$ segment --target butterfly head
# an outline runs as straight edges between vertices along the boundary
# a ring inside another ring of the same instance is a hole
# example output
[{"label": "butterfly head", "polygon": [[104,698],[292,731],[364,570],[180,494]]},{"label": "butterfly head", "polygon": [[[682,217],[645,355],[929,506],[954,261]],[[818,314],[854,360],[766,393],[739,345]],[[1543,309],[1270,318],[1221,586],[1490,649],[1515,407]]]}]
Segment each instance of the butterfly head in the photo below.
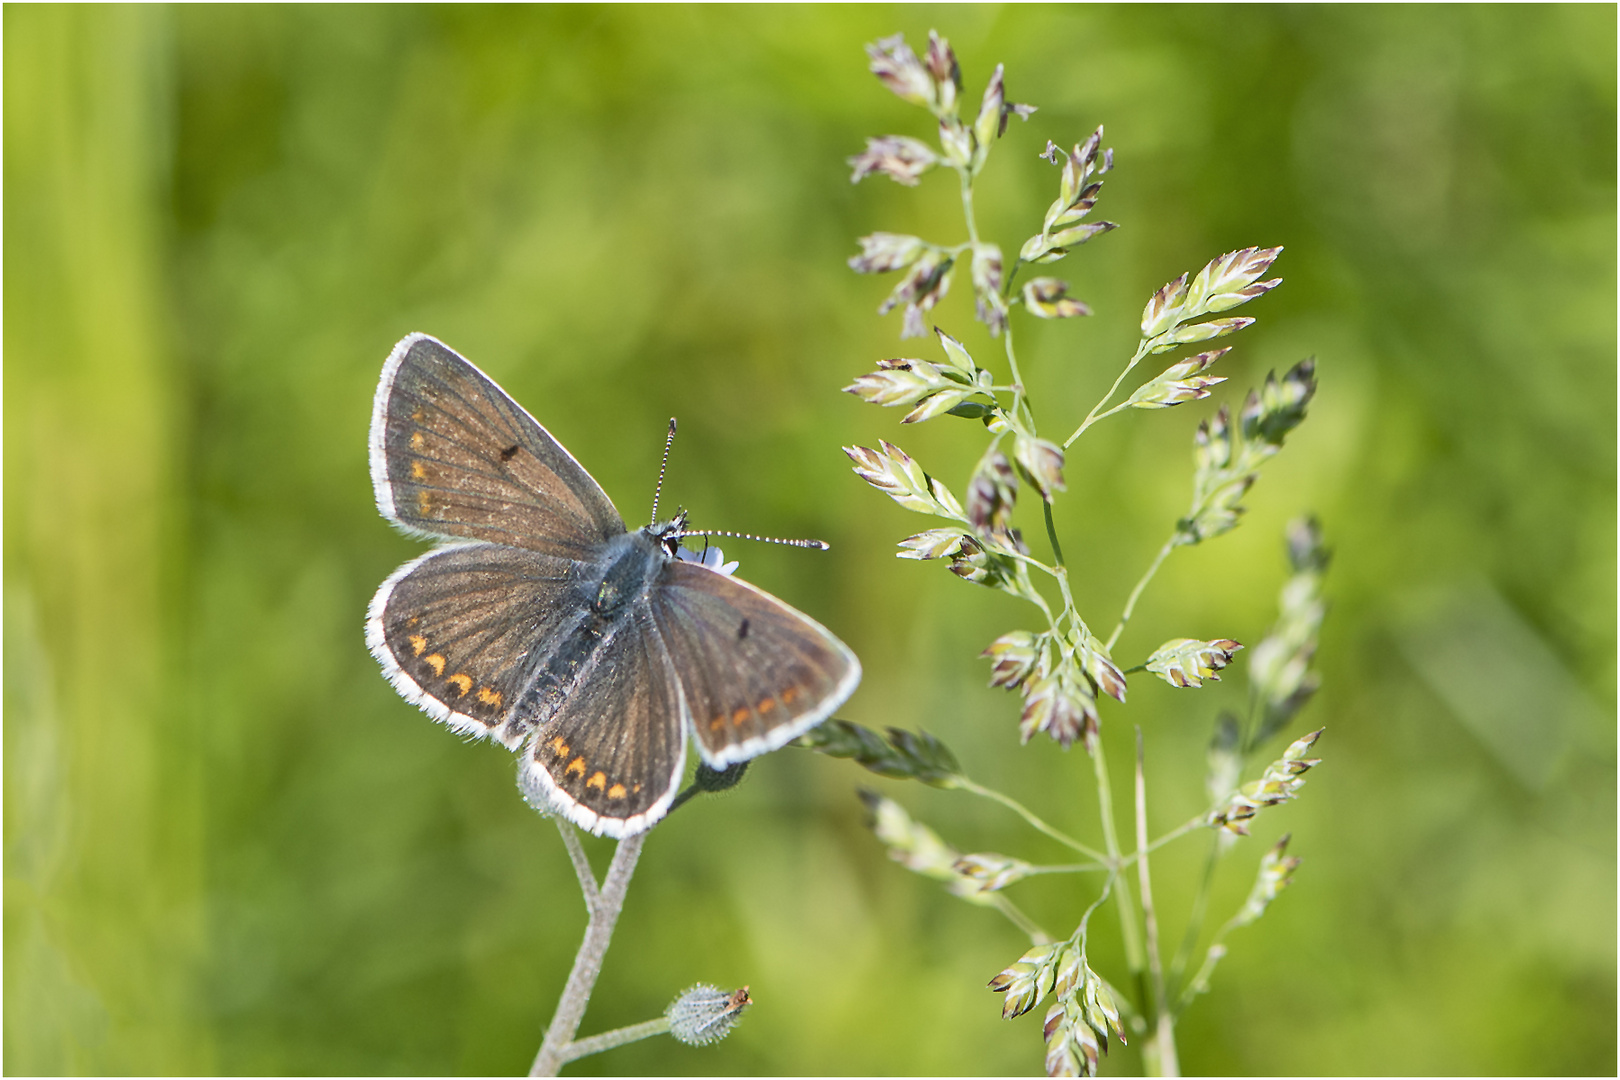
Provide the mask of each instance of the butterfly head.
[{"label": "butterfly head", "polygon": [[654,522],[641,529],[642,533],[657,544],[671,558],[678,558],[681,545],[680,540],[688,534],[685,528],[689,516],[685,508],[679,508],[673,518],[662,522]]}]

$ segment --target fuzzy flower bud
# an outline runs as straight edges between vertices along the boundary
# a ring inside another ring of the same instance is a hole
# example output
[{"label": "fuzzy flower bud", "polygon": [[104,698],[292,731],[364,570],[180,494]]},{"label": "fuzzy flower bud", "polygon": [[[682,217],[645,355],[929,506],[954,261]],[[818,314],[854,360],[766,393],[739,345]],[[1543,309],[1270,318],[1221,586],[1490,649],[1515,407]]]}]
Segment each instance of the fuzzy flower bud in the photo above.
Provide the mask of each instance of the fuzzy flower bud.
[{"label": "fuzzy flower bud", "polygon": [[744,1009],[752,1003],[747,985],[729,993],[701,982],[680,995],[666,1010],[665,1017],[669,1022],[671,1035],[687,1045],[707,1045],[725,1038],[739,1020]]}]

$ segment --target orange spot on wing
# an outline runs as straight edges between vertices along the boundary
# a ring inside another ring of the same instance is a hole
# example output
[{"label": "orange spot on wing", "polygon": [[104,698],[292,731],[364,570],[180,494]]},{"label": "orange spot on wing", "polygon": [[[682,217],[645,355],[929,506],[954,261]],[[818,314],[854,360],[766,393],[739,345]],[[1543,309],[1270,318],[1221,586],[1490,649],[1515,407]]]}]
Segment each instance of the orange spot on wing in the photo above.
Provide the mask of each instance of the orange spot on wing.
[{"label": "orange spot on wing", "polygon": [[642,785],[638,784],[633,785],[632,790],[633,792],[638,793],[642,790]]},{"label": "orange spot on wing", "polygon": [[447,682],[457,686],[459,691],[458,696],[463,698],[471,689],[473,681],[470,676],[463,673],[458,673],[447,678]]},{"label": "orange spot on wing", "polygon": [[715,717],[709,722],[708,726],[711,731],[719,731],[724,727],[726,718],[723,714]]},{"label": "orange spot on wing", "polygon": [[800,690],[796,687],[790,686],[783,691],[780,695],[782,702],[789,705],[800,696]]},{"label": "orange spot on wing", "polygon": [[585,785],[586,789],[595,788],[599,790],[604,790],[606,786],[606,778],[604,772],[598,771],[592,775]]},{"label": "orange spot on wing", "polygon": [[586,771],[585,763],[582,757],[577,757],[570,763],[564,771],[565,777],[576,773],[580,776],[584,776]]},{"label": "orange spot on wing", "polygon": [[432,498],[431,493],[425,490],[420,490],[417,497],[419,506],[419,511],[423,517],[430,516],[432,508]]},{"label": "orange spot on wing", "polygon": [[442,654],[434,653],[423,658],[425,663],[429,665],[433,669],[435,676],[442,676],[446,663],[445,657]]},{"label": "orange spot on wing", "polygon": [[425,412],[419,405],[411,412],[411,419],[418,423],[422,423],[425,419]]},{"label": "orange spot on wing", "polygon": [[749,710],[745,707],[740,707],[731,714],[731,723],[734,725],[740,725],[748,718]]},{"label": "orange spot on wing", "polygon": [[561,758],[566,757],[571,750],[563,738],[560,735],[553,738],[548,744],[556,757]]},{"label": "orange spot on wing", "polygon": [[410,437],[410,446],[415,451],[421,451],[425,445],[425,438],[420,431],[412,433]]},{"label": "orange spot on wing", "polygon": [[422,462],[418,461],[414,461],[411,465],[411,472],[413,479],[422,480],[426,479],[426,469]]},{"label": "orange spot on wing", "polygon": [[627,792],[624,785],[616,783],[609,788],[607,792],[608,798],[612,800],[620,800],[626,797]]},{"label": "orange spot on wing", "polygon": [[502,696],[500,692],[486,686],[481,688],[478,692],[478,700],[483,703],[492,707],[499,708],[502,702]]},{"label": "orange spot on wing", "polygon": [[425,650],[428,642],[424,636],[417,634],[408,635],[408,640],[415,656],[421,656]]},{"label": "orange spot on wing", "polygon": [[766,714],[776,707],[776,702],[774,698],[765,698],[757,704],[757,711],[762,715]]}]

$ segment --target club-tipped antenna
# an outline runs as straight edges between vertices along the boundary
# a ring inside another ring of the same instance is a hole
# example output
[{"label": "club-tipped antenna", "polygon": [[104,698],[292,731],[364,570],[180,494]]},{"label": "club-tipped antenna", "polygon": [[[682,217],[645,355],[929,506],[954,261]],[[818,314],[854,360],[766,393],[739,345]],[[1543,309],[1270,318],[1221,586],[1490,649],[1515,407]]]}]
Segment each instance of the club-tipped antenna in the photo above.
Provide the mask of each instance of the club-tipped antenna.
[{"label": "club-tipped antenna", "polygon": [[677,428],[677,419],[673,417],[669,420],[667,436],[661,463],[660,471],[655,489],[651,519],[654,523],[658,521],[658,507],[670,453]]},{"label": "club-tipped antenna", "polygon": [[820,539],[796,538],[778,538],[738,532],[718,530],[684,530],[677,534],[677,539],[696,536],[707,537],[729,537],[782,545],[820,550],[828,550],[830,545]]}]

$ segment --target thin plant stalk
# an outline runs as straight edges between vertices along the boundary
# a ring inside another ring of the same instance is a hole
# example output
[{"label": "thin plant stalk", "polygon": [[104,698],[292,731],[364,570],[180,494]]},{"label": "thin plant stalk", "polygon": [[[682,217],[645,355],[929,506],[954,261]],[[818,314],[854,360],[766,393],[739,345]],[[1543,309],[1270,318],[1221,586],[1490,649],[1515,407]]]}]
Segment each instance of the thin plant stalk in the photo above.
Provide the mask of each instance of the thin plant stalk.
[{"label": "thin plant stalk", "polygon": [[580,840],[576,829],[562,818],[554,818],[580,884],[587,909],[588,914],[593,913],[600,897],[600,888],[592,870],[586,853]]},{"label": "thin plant stalk", "polygon": [[1202,875],[1193,902],[1184,938],[1172,962],[1169,973],[1170,982],[1179,990],[1181,986],[1187,963],[1190,959],[1204,926],[1210,890],[1220,855],[1220,835],[1212,835]]},{"label": "thin plant stalk", "polygon": [[1118,622],[1105,643],[1105,649],[1111,651],[1131,618],[1138,600],[1144,591],[1175,546],[1174,540],[1165,542],[1148,569],[1137,583],[1130,594]]},{"label": "thin plant stalk", "polygon": [[1053,940],[1052,936],[1015,904],[1011,899],[999,893],[992,894],[992,906],[999,911],[1035,944],[1045,944]]},{"label": "thin plant stalk", "polygon": [[[1104,834],[1110,865],[1118,868],[1123,862],[1114,819],[1111,790],[1102,742],[1099,737],[1093,749],[1092,758],[1096,779],[1102,830]],[[1135,906],[1127,881],[1116,876],[1117,888],[1114,893],[1120,917],[1123,944],[1128,968],[1138,979],[1145,968],[1145,958],[1137,924]]]},{"label": "thin plant stalk", "polygon": [[965,777],[959,776],[953,778],[953,786],[996,802],[1014,811],[1034,828],[1080,854],[1104,864],[1111,864],[1110,857],[1099,851],[1066,835],[1040,818],[1017,801],[998,791],[979,784]]},{"label": "thin plant stalk", "polygon": [[569,1051],[601,969],[604,958],[646,835],[642,832],[619,842],[594,904],[590,904],[590,915],[585,934],[552,1021],[529,1072],[529,1076],[554,1076],[569,1059]]},{"label": "thin plant stalk", "polygon": [[670,1033],[670,1021],[664,1016],[635,1025],[631,1025],[572,1042],[565,1048],[562,1064],[650,1037]]},{"label": "thin plant stalk", "polygon": [[1167,1002],[1165,981],[1160,957],[1158,921],[1152,893],[1148,853],[1148,838],[1142,730],[1136,727],[1135,811],[1138,874],[1146,942],[1146,950],[1151,992],[1151,1006],[1156,1019],[1154,1034],[1144,1050],[1144,1062],[1151,1074],[1166,1077],[1179,1077],[1179,1064],[1175,1045],[1173,1016]]}]

